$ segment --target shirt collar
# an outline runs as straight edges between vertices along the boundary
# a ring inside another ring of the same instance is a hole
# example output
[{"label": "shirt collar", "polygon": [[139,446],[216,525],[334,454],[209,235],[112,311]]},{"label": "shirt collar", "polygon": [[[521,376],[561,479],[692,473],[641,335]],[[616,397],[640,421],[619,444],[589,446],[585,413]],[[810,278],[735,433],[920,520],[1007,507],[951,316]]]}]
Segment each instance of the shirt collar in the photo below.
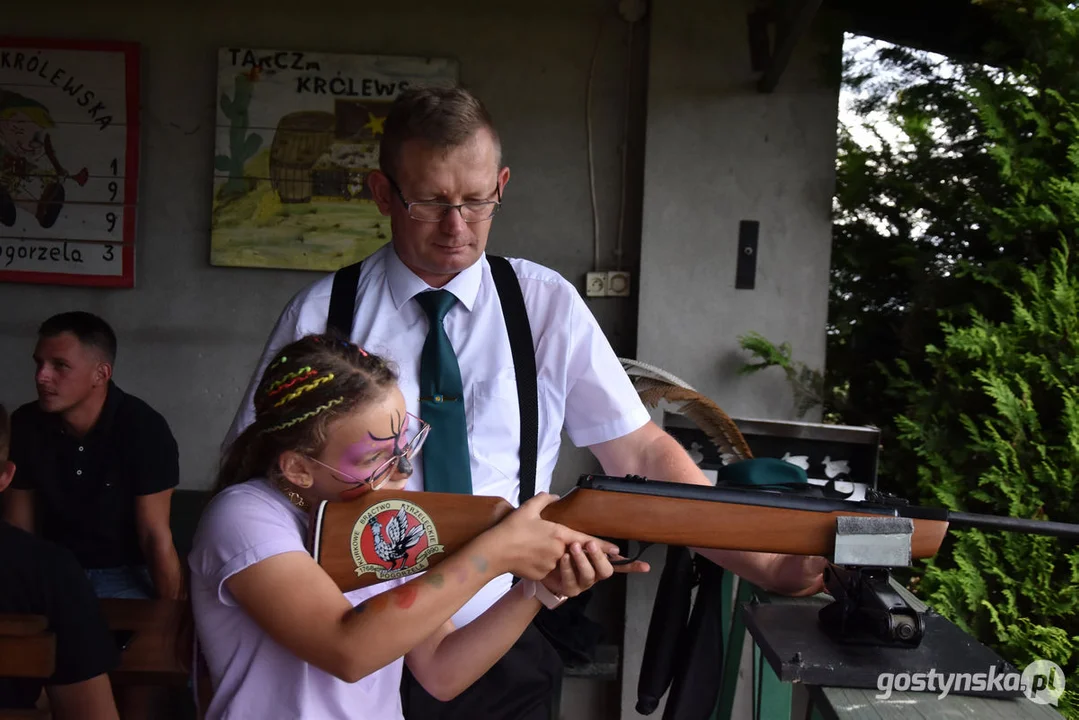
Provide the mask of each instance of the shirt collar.
[{"label": "shirt collar", "polygon": [[[125,393],[109,379],[106,398],[97,420],[83,439],[88,441],[108,435],[113,427],[119,406]],[[61,434],[66,434],[61,417],[59,413],[46,413],[44,416],[47,423],[49,423],[54,431]]]},{"label": "shirt collar", "polygon": [[119,406],[121,404],[124,394],[122,390],[111,380],[109,380],[106,399],[100,416],[88,435],[96,437],[109,434],[113,427]]},{"label": "shirt collar", "polygon": [[[386,274],[392,299],[398,310],[417,294],[432,289],[429,285],[411,271],[400,259],[392,246],[387,254]],[[486,263],[486,257],[484,253],[478,261],[458,274],[442,288],[452,293],[465,308],[471,311],[478,295],[483,275],[483,267]]]}]

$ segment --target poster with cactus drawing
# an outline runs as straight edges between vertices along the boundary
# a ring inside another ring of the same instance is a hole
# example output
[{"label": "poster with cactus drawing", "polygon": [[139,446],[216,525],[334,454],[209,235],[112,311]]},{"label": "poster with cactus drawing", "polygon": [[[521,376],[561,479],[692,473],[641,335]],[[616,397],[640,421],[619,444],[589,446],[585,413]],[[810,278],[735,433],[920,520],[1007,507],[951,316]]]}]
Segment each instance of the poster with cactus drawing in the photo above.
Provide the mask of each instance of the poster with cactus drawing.
[{"label": "poster with cactus drawing", "polygon": [[366,175],[378,166],[378,147],[389,103],[409,86],[455,85],[458,73],[457,63],[449,59],[332,54],[284,50],[226,48],[219,50],[216,135],[212,208],[211,261],[213,265],[331,271],[368,256],[389,239],[389,221],[380,214],[367,189]]},{"label": "poster with cactus drawing", "polygon": [[129,288],[134,286],[134,251],[139,161],[139,47],[135,43],[0,37],[0,281]]}]

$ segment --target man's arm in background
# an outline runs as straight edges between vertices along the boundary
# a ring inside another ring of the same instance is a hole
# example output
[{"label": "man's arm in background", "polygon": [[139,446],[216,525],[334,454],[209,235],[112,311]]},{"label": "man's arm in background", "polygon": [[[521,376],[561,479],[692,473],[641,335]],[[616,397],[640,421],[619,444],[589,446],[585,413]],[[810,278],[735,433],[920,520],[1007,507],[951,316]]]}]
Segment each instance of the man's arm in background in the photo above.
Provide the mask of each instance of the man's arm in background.
[{"label": "man's arm in background", "polygon": [[157,413],[143,419],[132,440],[137,452],[132,469],[134,476],[131,480],[134,502],[136,537],[159,598],[178,599],[183,593],[181,567],[171,531],[171,502],[174,490],[180,483],[179,448],[166,419]]},{"label": "man's arm in background", "polygon": [[116,720],[118,714],[108,674],[119,665],[119,650],[102,612],[101,605],[84,573],[71,553],[58,547],[47,546],[42,569],[50,626],[56,637],[55,673],[45,682],[45,691],[49,699],[52,717],[58,720]]},{"label": "man's arm in background", "polygon": [[139,543],[158,596],[167,599],[176,599],[182,596],[182,576],[179,558],[173,542],[170,523],[171,500],[173,492],[172,488],[154,493],[135,497],[136,529]]},{"label": "man's arm in background", "polygon": [[[664,481],[711,486],[712,484],[677,441],[653,422],[649,421],[639,429],[619,438],[591,446],[591,450],[603,467],[605,473],[612,476],[637,475]],[[826,561],[818,557],[694,548],[698,552],[717,564],[768,591],[793,596],[802,596],[818,593],[823,589],[823,571]]]},{"label": "man's arm in background", "polygon": [[50,685],[45,688],[49,701],[51,717],[55,720],[118,720],[118,713],[108,674],[101,674],[89,679],[64,685]]}]

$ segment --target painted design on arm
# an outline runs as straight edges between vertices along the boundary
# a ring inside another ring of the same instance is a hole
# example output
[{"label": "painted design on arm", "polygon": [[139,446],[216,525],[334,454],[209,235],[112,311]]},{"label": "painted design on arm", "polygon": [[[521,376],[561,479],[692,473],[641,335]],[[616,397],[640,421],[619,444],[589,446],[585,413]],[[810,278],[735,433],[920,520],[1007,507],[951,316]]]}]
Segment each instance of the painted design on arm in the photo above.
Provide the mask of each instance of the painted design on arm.
[{"label": "painted design on arm", "polygon": [[387,604],[389,600],[389,593],[381,593],[362,602],[353,608],[353,611],[358,614],[370,610],[377,613],[381,611]]},{"label": "painted design on arm", "polygon": [[410,582],[393,590],[390,594],[392,594],[396,605],[402,609],[407,609],[411,607],[417,597],[418,591],[414,583]]}]

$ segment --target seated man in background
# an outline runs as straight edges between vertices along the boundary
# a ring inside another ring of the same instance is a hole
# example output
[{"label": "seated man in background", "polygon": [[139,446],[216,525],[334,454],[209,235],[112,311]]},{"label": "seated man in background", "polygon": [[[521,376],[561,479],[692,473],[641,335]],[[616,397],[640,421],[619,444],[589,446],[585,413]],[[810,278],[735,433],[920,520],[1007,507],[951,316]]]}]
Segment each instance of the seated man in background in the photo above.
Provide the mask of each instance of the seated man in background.
[{"label": "seated man in background", "polygon": [[[119,657],[115,641],[105,622],[90,584],[70,552],[0,520],[0,613],[44,615],[56,640],[55,669],[49,678],[0,678],[0,709],[30,710],[35,708],[43,688],[47,696],[52,718],[56,720],[116,720],[118,714],[107,673],[118,665]],[[10,429],[7,411],[0,405],[0,494],[10,483],[17,467],[8,458]]]},{"label": "seated man in background", "polygon": [[103,319],[86,312],[68,312],[50,318],[41,325],[35,352],[37,401],[20,407],[12,416],[11,457],[20,470],[4,500],[4,519],[29,532],[39,531],[43,537],[71,550],[91,581],[98,597],[151,598],[179,598],[182,575],[170,528],[171,496],[179,481],[178,447],[165,419],[142,400],[124,392],[111,381],[117,346],[115,333]]}]

